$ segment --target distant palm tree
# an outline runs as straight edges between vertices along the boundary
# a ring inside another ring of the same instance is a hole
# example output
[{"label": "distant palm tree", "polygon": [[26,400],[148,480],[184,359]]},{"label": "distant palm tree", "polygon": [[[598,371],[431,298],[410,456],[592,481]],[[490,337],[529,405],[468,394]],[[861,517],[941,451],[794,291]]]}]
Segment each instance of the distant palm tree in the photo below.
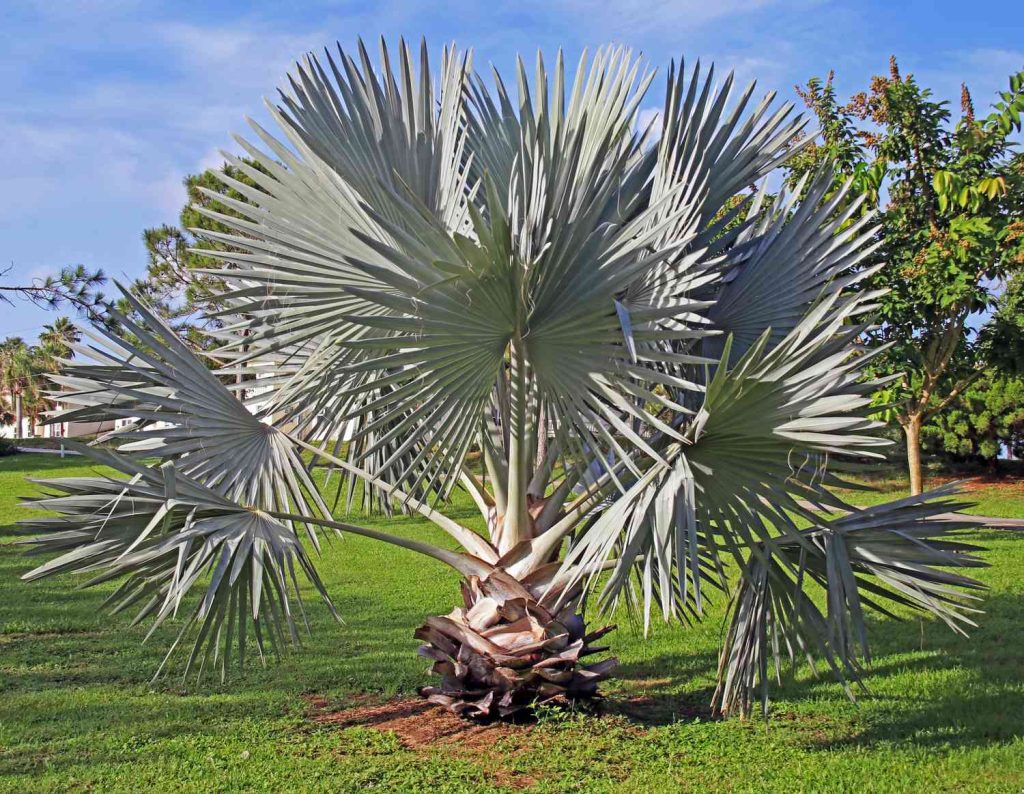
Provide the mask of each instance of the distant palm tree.
[{"label": "distant palm tree", "polygon": [[69,359],[73,354],[72,346],[79,341],[81,335],[77,327],[66,317],[61,317],[52,323],[45,325],[43,331],[39,336],[40,358],[47,362],[47,369],[55,371],[61,359]]},{"label": "distant palm tree", "polygon": [[44,387],[49,385],[50,375],[60,372],[64,362],[73,357],[73,347],[79,340],[81,335],[74,323],[66,317],[61,317],[52,323],[45,325],[39,336],[39,344],[30,349],[37,388],[27,395],[25,402],[25,412],[31,421],[34,428],[43,412],[55,409],[55,404],[52,398],[45,393]]},{"label": "distant palm tree", "polygon": [[13,406],[15,426],[14,438],[20,438],[23,434],[23,423],[25,401],[33,401],[38,393],[38,360],[33,351],[21,337],[7,337],[0,345],[0,389]]}]

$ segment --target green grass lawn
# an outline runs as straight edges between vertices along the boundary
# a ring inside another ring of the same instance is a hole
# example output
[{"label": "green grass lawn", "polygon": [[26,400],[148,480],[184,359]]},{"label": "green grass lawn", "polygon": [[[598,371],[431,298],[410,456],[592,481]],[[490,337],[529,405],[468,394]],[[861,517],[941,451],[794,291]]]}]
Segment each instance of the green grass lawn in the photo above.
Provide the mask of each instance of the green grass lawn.
[{"label": "green grass lawn", "polygon": [[[1024,788],[1024,533],[973,532],[993,567],[979,574],[990,587],[979,626],[967,640],[930,621],[876,619],[870,629],[876,655],[866,682],[872,693],[851,705],[828,676],[815,680],[803,669],[776,691],[770,721],[711,720],[707,707],[713,687],[722,603],[704,624],[689,630],[658,628],[647,641],[626,624],[609,637],[623,667],[607,688],[609,715],[545,715],[538,724],[505,730],[492,748],[472,751],[450,744],[407,750],[394,735],[365,727],[344,728],[310,719],[309,696],[317,695],[322,711],[413,692],[428,679],[411,633],[426,615],[450,611],[457,597],[457,579],[446,567],[358,537],[330,543],[319,566],[345,622],[338,626],[316,601],[307,602],[314,630],[302,651],[264,669],[253,667],[223,683],[208,677],[200,685],[175,678],[149,683],[175,628],[168,626],[143,646],[145,629],[99,611],[106,589],[75,591],[76,580],[65,577],[26,585],[17,578],[33,564],[11,545],[10,526],[22,512],[16,497],[33,492],[25,477],[82,474],[89,466],[40,454],[0,459],[0,597],[0,788],[6,791],[65,790],[383,790],[484,791],[523,786],[537,791],[910,791],[1018,791]],[[1003,493],[972,492],[982,509],[1005,515],[1024,515],[1024,504]],[[419,521],[403,518],[373,523],[441,539]]]},{"label": "green grass lawn", "polygon": [[[956,474],[946,474],[933,471],[926,473],[924,489],[932,489],[951,481],[962,481],[963,494],[960,498],[975,504],[967,511],[979,515],[1012,518],[1024,517],[1024,466],[1018,461],[1002,463],[1006,473],[998,478],[975,470]],[[842,496],[857,505],[864,506],[907,495],[909,491],[907,475],[903,467],[887,464],[876,469],[873,474],[850,477],[854,481],[874,488],[873,492],[842,490]]]}]

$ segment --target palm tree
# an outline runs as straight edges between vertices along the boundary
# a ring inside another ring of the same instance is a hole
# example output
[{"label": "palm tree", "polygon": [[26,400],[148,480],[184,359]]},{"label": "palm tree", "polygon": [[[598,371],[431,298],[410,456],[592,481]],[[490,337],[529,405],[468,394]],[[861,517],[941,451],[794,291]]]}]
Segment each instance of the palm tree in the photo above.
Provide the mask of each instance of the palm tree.
[{"label": "palm tree", "polygon": [[19,337],[7,337],[0,345],[0,388],[12,403],[14,408],[15,438],[23,437],[23,415],[26,402],[33,400],[37,392],[37,375],[36,362],[33,350]]},{"label": "palm tree", "polygon": [[72,347],[80,338],[80,333],[68,318],[60,317],[53,323],[45,325],[39,336],[40,345],[28,346],[21,337],[9,337],[0,344],[0,389],[11,400],[14,410],[15,437],[22,437],[25,429],[23,419],[27,416],[33,429],[44,411],[53,406],[43,393],[44,375],[59,371],[62,360],[68,358],[73,354]]},{"label": "palm tree", "polygon": [[44,325],[44,330],[39,336],[41,355],[47,362],[49,371],[55,371],[61,359],[66,359],[72,357],[74,344],[78,342],[81,335],[74,323],[66,317],[60,317],[52,323]]},{"label": "palm tree", "polygon": [[[228,289],[219,370],[211,371],[146,304],[126,292],[130,313],[113,310],[58,381],[71,408],[62,419],[136,418],[113,451],[83,447],[82,452],[130,477],[54,479],[37,505],[58,515],[29,521],[37,551],[60,553],[25,577],[88,570],[96,581],[122,580],[110,604],[160,626],[201,590],[172,649],[192,630],[196,636],[184,670],[242,662],[248,642],[280,649],[297,640],[298,568],[334,612],[313,559],[323,530],[366,536],[449,566],[463,576],[461,604],[415,631],[439,681],[422,694],[464,715],[505,715],[556,695],[591,696],[616,660],[592,661],[606,628],[587,625],[595,609],[627,608],[648,627],[653,616],[683,623],[702,618],[709,592],[731,593],[715,706],[746,714],[759,695],[766,708],[770,660],[816,654],[845,682],[855,680],[868,648],[863,609],[895,603],[923,610],[961,631],[977,581],[941,568],[981,565],[946,534],[963,524],[927,520],[959,506],[946,490],[863,509],[846,504],[830,490],[859,461],[879,456],[863,367],[875,352],[858,346],[877,296],[858,288],[874,231],[827,171],[766,202],[764,190],[747,193],[801,148],[802,119],[747,90],[734,97],[732,75],[716,90],[712,71],[669,69],[658,140],[635,125],[653,75],[624,48],[601,49],[567,87],[560,52],[551,75],[539,55],[533,79],[520,61],[515,99],[498,76],[490,89],[464,54],[446,48],[436,86],[424,46],[417,60],[403,41],[395,61],[383,46],[378,67],[364,50],[300,62],[273,115],[286,141],[253,124],[261,146],[240,142],[258,168],[231,156],[227,161],[258,187],[222,177],[246,202],[215,196],[238,216],[203,210],[233,232],[214,232]],[[348,478],[343,491],[367,508],[401,505],[448,533],[457,549],[336,520],[302,456],[330,465]],[[454,488],[467,491],[487,523],[479,533],[445,513]],[[244,367],[264,374],[250,411],[235,398],[230,376]]]}]

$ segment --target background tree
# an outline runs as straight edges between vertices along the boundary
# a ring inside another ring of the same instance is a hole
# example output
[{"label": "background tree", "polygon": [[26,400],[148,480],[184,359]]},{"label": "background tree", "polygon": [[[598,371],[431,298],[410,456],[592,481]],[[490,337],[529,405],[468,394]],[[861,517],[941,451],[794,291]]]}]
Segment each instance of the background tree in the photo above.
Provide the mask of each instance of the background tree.
[{"label": "background tree", "polygon": [[[142,237],[148,258],[145,276],[133,282],[133,291],[148,302],[184,337],[202,348],[209,348],[214,344],[210,332],[222,327],[221,321],[212,315],[225,307],[222,298],[225,289],[223,279],[199,271],[221,267],[221,262],[202,252],[221,252],[234,249],[216,236],[228,234],[228,227],[208,213],[222,213],[232,217],[240,217],[239,212],[224,201],[247,203],[248,197],[240,190],[257,190],[255,183],[241,168],[225,163],[219,176],[212,170],[190,175],[183,180],[188,199],[180,214],[178,226],[164,225],[144,230]],[[243,158],[242,163],[259,170],[260,166]],[[209,233],[201,236],[194,235],[198,228]],[[232,187],[230,181],[236,182],[238,187]]]},{"label": "background tree", "polygon": [[[789,178],[794,181],[828,158],[838,165],[837,181],[851,179],[857,188],[884,203],[879,217],[878,246],[862,263],[864,270],[886,263],[866,279],[866,287],[888,290],[880,299],[879,326],[869,333],[875,343],[889,346],[872,366],[872,375],[899,375],[877,397],[905,433],[911,492],[922,492],[921,432],[924,425],[952,404],[986,369],[985,360],[973,348],[978,340],[968,321],[992,308],[997,284],[1024,264],[1024,242],[1019,231],[1024,212],[1024,160],[1015,150],[1011,135],[1020,131],[1024,100],[1024,72],[1013,76],[988,115],[977,119],[967,87],[963,87],[961,117],[954,126],[945,103],[937,100],[910,75],[902,76],[893,57],[888,76],[875,76],[868,91],[857,94],[846,106],[837,102],[831,80],[811,80],[801,94],[818,119],[822,137],[791,162]],[[952,372],[958,353],[961,360],[974,362],[965,371]]]},{"label": "background tree", "polygon": [[34,406],[39,392],[39,383],[38,360],[34,352],[21,337],[7,337],[0,345],[0,388],[13,408],[15,433],[15,438],[24,437],[24,419],[26,403]]},{"label": "background tree", "polygon": [[[72,346],[78,341],[80,334],[76,326],[66,317],[61,317],[52,323],[45,325],[37,345],[30,346],[20,337],[9,337],[0,344],[0,390],[10,404],[12,421],[15,428],[15,437],[23,437],[35,427],[44,412],[53,408],[53,403],[47,393],[50,388],[50,376],[61,371],[62,363],[73,355]],[[24,427],[26,417],[30,423],[29,428]],[[96,322],[102,322],[98,315],[93,315]]]},{"label": "background tree", "polygon": [[1011,375],[997,369],[990,369],[970,383],[946,411],[936,415],[924,429],[923,436],[926,445],[956,458],[984,461],[992,471],[997,469],[999,456],[1008,449],[1016,457],[1024,457],[1024,377]]},{"label": "background tree", "polygon": [[44,329],[39,336],[39,344],[43,357],[51,360],[55,363],[62,359],[70,358],[73,354],[72,346],[80,340],[80,332],[74,323],[66,317],[60,317],[52,323],[44,325]]},{"label": "background tree", "polygon": [[53,410],[56,406],[48,394],[52,387],[52,380],[50,376],[61,372],[65,363],[74,356],[73,346],[79,341],[81,335],[76,325],[65,317],[61,317],[52,323],[45,325],[39,336],[39,343],[34,349],[35,364],[45,388],[39,390],[38,398],[32,406],[34,420],[44,411]]},{"label": "background tree", "polygon": [[[979,346],[989,364],[1009,374],[1024,374],[1024,270],[1020,270],[1008,279],[1004,289],[995,302],[996,309],[991,319],[980,331]],[[1024,221],[1017,221],[1009,227],[1007,236],[1010,241],[1024,240]]]},{"label": "background tree", "polygon": [[[925,438],[937,450],[954,456],[981,459],[995,470],[1001,453],[1007,449],[1016,457],[1024,457],[1024,272],[1019,272],[1010,279],[996,301],[994,314],[981,329],[975,342],[967,351],[976,358],[970,361],[957,360],[960,378],[983,364],[985,372],[967,387],[945,413],[937,414],[924,429]],[[1020,234],[1024,224],[1018,223],[1008,234],[1012,237]]]},{"label": "background tree", "polygon": [[[87,315],[92,315],[103,304],[104,296],[97,288],[105,283],[106,277],[101,269],[89,270],[83,265],[63,267],[58,274],[36,279],[27,284],[0,284],[0,301],[10,304],[13,298],[19,298],[30,301],[42,307],[53,309],[65,305],[70,305]],[[4,278],[11,272],[9,267],[0,272],[0,278]]]}]

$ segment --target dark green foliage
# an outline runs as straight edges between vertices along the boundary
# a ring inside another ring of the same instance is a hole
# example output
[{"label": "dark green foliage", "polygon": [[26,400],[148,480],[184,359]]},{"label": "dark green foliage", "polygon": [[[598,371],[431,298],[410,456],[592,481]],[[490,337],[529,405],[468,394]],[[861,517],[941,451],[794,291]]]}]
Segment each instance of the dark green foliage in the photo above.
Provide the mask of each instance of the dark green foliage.
[{"label": "dark green foliage", "polygon": [[[1016,457],[1024,457],[1024,274],[1016,273],[1007,283],[996,301],[996,311],[980,331],[975,344],[959,352],[951,366],[952,372],[969,373],[979,360],[986,365],[981,375],[972,380],[945,412],[938,413],[924,429],[925,443],[935,451],[963,459],[982,460],[995,467],[999,455],[1008,450]],[[969,355],[976,360],[964,360]]]},{"label": "dark green foliage", "polygon": [[931,424],[925,427],[924,440],[938,450],[962,458],[979,458],[994,464],[1005,448],[1013,452],[1015,457],[1024,457],[1024,377],[996,373],[989,373],[972,383],[948,409],[934,418]]},{"label": "dark green foliage", "polygon": [[[1024,374],[1024,272],[1018,272],[1007,283],[1005,289],[997,301],[995,314],[982,330],[980,337],[980,347],[986,359],[989,363],[1005,372],[1015,374]],[[1024,221],[1021,221],[1009,232],[1019,238],[1024,238]]]}]

